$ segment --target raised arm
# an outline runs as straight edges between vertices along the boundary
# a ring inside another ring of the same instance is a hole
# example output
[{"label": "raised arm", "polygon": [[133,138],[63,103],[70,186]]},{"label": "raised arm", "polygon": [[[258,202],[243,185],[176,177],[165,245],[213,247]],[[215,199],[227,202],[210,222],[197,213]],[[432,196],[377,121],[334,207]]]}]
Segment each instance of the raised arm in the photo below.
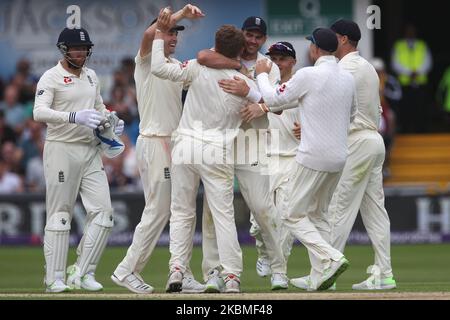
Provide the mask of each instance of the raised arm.
[{"label": "raised arm", "polygon": [[[171,15],[171,24],[174,25],[179,21],[185,18],[190,19],[195,19],[200,18],[205,16],[199,8],[191,4],[187,4],[184,8]],[[143,37],[141,41],[140,52],[140,56],[143,57],[149,54],[151,50],[153,41],[155,37],[156,28],[156,23],[151,24],[144,32]],[[160,9],[160,13],[164,11],[166,8]]]},{"label": "raised arm", "polygon": [[265,102],[270,112],[277,112],[281,110],[292,108],[295,103],[298,105],[298,101],[307,93],[308,82],[306,78],[306,73],[302,70],[297,71],[293,77],[287,82],[280,85],[275,88],[269,83],[268,72],[271,66],[269,63],[262,61],[258,61],[256,65],[256,70],[258,86]]},{"label": "raised arm", "polygon": [[241,68],[241,63],[235,59],[231,59],[217,52],[212,49],[205,49],[197,53],[197,60],[199,64],[212,68],[217,69],[235,69],[237,70]]},{"label": "raised arm", "polygon": [[156,25],[157,25],[157,29],[152,47],[151,73],[163,79],[168,79],[175,82],[185,82],[192,81],[198,74],[200,68],[198,64],[195,60],[191,60],[183,63],[184,64],[167,63],[164,54],[164,44],[163,35],[165,32],[169,32],[171,25],[170,19],[171,15],[170,11],[162,11],[159,16]]}]

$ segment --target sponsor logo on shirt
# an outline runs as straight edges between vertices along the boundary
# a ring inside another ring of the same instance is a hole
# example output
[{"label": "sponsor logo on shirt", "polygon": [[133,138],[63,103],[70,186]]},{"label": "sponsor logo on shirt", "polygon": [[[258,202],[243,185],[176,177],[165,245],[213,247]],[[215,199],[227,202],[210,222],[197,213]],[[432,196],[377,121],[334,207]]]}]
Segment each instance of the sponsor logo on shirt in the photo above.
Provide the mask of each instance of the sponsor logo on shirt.
[{"label": "sponsor logo on shirt", "polygon": [[180,64],[180,68],[182,69],[186,68],[189,62],[190,61],[185,60],[187,61],[184,61],[184,62]]},{"label": "sponsor logo on shirt", "polygon": [[283,84],[277,88],[277,94],[281,94],[284,93],[285,89],[286,91],[286,84]]},{"label": "sponsor logo on shirt", "polygon": [[89,76],[91,75],[87,75],[88,80],[91,86],[94,86],[94,83],[91,77]]},{"label": "sponsor logo on shirt", "polygon": [[64,76],[63,80],[65,84],[72,84],[73,82],[72,78],[68,76]]},{"label": "sponsor logo on shirt", "polygon": [[40,90],[37,92],[37,96],[41,96],[44,92],[44,90]]}]

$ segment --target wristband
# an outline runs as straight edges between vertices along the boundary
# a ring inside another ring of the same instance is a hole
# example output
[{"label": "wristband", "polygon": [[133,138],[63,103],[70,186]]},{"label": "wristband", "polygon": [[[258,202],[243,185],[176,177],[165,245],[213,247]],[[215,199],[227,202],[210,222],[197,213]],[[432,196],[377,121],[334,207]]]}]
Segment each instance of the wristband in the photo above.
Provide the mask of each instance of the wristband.
[{"label": "wristband", "polygon": [[266,103],[258,103],[258,104],[260,108],[264,113],[268,113],[270,111],[266,105],[264,104]]}]

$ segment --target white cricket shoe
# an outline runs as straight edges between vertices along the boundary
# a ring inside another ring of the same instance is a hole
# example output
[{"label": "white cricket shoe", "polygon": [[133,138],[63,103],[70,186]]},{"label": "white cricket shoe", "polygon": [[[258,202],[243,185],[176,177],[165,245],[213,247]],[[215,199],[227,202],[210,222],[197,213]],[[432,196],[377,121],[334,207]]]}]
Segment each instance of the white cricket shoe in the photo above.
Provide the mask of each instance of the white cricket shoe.
[{"label": "white cricket shoe", "polygon": [[210,293],[220,293],[224,291],[225,284],[223,279],[220,275],[220,271],[217,269],[212,269],[208,274],[208,279],[206,283],[206,288],[205,292]]},{"label": "white cricket shoe", "polygon": [[182,288],[181,293],[204,293],[206,289],[206,286],[202,284],[193,278],[191,277],[184,277],[182,283]]},{"label": "white cricket shoe", "polygon": [[323,274],[320,280],[319,281],[317,289],[319,291],[327,290],[329,288],[335,283],[337,278],[348,268],[349,264],[348,260],[344,257],[343,257],[338,261],[336,261],[332,260],[330,265],[331,266],[326,269],[325,269]]},{"label": "white cricket shoe", "polygon": [[84,289],[90,291],[99,291],[103,289],[103,286],[95,280],[94,272],[90,272],[82,276],[81,276],[80,272],[80,268],[75,264],[67,267],[67,285],[74,289]]},{"label": "white cricket shoe", "polygon": [[[303,276],[305,277],[296,278],[292,278],[290,281],[290,282],[294,287],[305,290],[312,290],[310,289],[311,285],[310,280],[310,276]],[[335,283],[327,290],[334,291],[336,290],[336,283]]]},{"label": "white cricket shoe", "polygon": [[271,275],[272,271],[270,266],[270,262],[267,259],[263,258],[258,258],[257,262],[256,263],[256,268],[257,274],[261,277],[265,277],[269,275]]},{"label": "white cricket shoe", "polygon": [[111,280],[118,285],[126,288],[132,292],[139,294],[149,294],[153,292],[154,288],[150,285],[144,282],[141,278],[137,276],[133,273],[131,273],[131,274],[127,276],[121,281],[120,281],[118,277],[114,274],[111,276]]},{"label": "white cricket shoe", "polygon": [[180,292],[182,289],[183,278],[183,274],[179,268],[177,267],[176,267],[170,271],[169,278],[166,287],[166,292]]},{"label": "white cricket shoe", "polygon": [[67,285],[65,284],[63,280],[59,279],[57,279],[50,285],[46,286],[46,292],[49,293],[58,293],[71,291],[71,288]]},{"label": "white cricket shoe", "polygon": [[381,278],[377,281],[375,277],[375,276],[372,275],[367,279],[360,283],[352,285],[352,289],[355,290],[388,290],[395,289],[396,287],[396,282],[393,277]]},{"label": "white cricket shoe", "polygon": [[225,285],[225,289],[224,292],[227,293],[240,293],[240,281],[239,277],[233,274],[229,274],[225,277],[224,281]]},{"label": "white cricket shoe", "polygon": [[271,277],[271,290],[276,290],[287,289],[289,280],[286,275],[287,274],[281,273],[273,273]]}]

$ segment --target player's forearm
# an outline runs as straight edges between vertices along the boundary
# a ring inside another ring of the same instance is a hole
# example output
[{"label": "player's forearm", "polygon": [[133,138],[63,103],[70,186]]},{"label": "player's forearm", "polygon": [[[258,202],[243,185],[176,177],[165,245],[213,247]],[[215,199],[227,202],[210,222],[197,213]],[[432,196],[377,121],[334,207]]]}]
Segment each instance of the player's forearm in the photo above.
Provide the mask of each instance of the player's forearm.
[{"label": "player's forearm", "polygon": [[69,123],[70,119],[74,117],[74,113],[70,112],[57,111],[44,106],[37,106],[35,105],[33,112],[33,119],[38,122],[52,123],[56,124]]},{"label": "player's forearm", "polygon": [[289,100],[286,95],[280,96],[276,94],[276,90],[272,86],[269,81],[267,73],[262,73],[257,76],[258,85],[261,94],[265,103],[271,112],[278,112],[282,110],[290,109],[298,107],[298,102]]},{"label": "player's forearm", "polygon": [[204,49],[197,54],[197,60],[199,64],[212,68],[217,69],[238,69],[242,66],[239,61],[226,57],[219,53],[209,49]]},{"label": "player's forearm", "polygon": [[171,15],[171,21],[176,24],[176,23],[180,21],[184,18],[185,18],[184,13],[184,9],[185,8],[181,9]]},{"label": "player's forearm", "polygon": [[164,40],[158,38],[161,33],[157,31],[156,37],[153,43],[152,49],[151,70],[152,74],[160,78],[164,79],[168,79],[172,81],[184,81],[184,75],[183,71],[178,64],[166,63],[164,53]]},{"label": "player's forearm", "polygon": [[152,44],[155,37],[156,27],[156,23],[154,23],[154,24],[148,27],[144,32],[144,34],[141,42],[140,51],[140,56],[143,57],[150,53],[151,47],[152,49]]}]

